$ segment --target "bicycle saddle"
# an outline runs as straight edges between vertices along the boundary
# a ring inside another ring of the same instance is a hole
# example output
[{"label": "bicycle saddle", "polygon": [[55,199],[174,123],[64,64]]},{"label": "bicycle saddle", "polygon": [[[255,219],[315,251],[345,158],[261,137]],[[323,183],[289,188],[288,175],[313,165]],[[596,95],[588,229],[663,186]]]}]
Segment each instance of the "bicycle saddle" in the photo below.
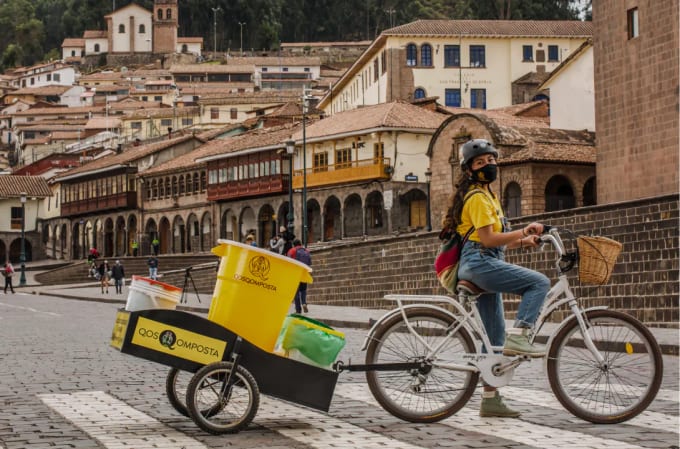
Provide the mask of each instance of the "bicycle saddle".
[{"label": "bicycle saddle", "polygon": [[472,295],[478,295],[484,293],[485,291],[473,283],[469,281],[465,280],[458,280],[456,287],[456,291],[460,293],[463,292]]}]

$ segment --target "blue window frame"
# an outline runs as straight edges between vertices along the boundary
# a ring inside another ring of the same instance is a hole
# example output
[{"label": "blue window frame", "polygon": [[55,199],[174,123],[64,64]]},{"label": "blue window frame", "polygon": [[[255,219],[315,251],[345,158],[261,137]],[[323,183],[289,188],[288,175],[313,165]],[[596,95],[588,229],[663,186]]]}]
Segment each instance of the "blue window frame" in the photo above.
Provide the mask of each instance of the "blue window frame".
[{"label": "blue window frame", "polygon": [[471,89],[471,108],[486,109],[486,89]]},{"label": "blue window frame", "polygon": [[461,107],[461,93],[460,89],[445,89],[445,105],[452,107]]},{"label": "blue window frame", "polygon": [[460,47],[457,45],[444,45],[444,63],[445,67],[460,67]]},{"label": "blue window frame", "polygon": [[421,88],[417,88],[414,92],[414,99],[418,99],[425,98],[426,96],[426,94],[425,90]]},{"label": "blue window frame", "polygon": [[470,67],[486,67],[485,60],[485,46],[481,45],[470,45]]},{"label": "blue window frame", "polygon": [[431,67],[432,65],[432,49],[431,45],[427,44],[425,44],[421,46],[421,66],[427,67]]},{"label": "blue window frame", "polygon": [[559,61],[559,55],[558,46],[556,45],[549,45],[548,48],[548,61],[551,62],[555,62]]},{"label": "blue window frame", "polygon": [[417,64],[417,48],[415,44],[408,44],[406,48],[406,65],[409,66],[416,66]]},{"label": "blue window frame", "polygon": [[527,62],[529,61],[533,61],[533,46],[529,45],[524,45],[523,48],[523,61]]}]

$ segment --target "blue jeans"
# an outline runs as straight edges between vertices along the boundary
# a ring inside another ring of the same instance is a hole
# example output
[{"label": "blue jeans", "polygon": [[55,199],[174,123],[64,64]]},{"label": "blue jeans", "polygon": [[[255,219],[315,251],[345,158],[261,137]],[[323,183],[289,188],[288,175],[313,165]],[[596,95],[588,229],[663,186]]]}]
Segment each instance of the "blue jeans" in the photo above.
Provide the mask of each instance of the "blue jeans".
[{"label": "blue jeans", "polygon": [[152,280],[156,280],[157,278],[157,268],[153,267],[149,267],[149,276]]},{"label": "blue jeans", "polygon": [[300,283],[297,291],[294,298],[295,309],[297,314],[302,313],[302,305],[306,305],[307,285],[306,283]]},{"label": "blue jeans", "polygon": [[505,327],[502,297],[501,292],[517,294],[522,296],[514,327],[523,328],[531,328],[537,319],[546,295],[550,288],[550,281],[545,275],[527,268],[505,262],[503,249],[497,248],[485,248],[479,243],[469,241],[465,244],[461,257],[458,275],[459,279],[468,280],[489,293],[481,296],[478,300],[480,315],[492,345],[497,346],[503,346],[505,338]]}]

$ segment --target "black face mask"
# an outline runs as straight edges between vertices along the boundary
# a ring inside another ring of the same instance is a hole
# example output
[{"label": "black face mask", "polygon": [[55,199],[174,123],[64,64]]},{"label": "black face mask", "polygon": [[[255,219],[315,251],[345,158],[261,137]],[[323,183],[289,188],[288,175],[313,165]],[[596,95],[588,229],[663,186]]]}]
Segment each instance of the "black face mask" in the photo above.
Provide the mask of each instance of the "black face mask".
[{"label": "black face mask", "polygon": [[488,164],[483,167],[479,169],[472,171],[470,178],[473,182],[478,182],[484,184],[488,184],[496,180],[498,171],[497,165],[493,164]]}]

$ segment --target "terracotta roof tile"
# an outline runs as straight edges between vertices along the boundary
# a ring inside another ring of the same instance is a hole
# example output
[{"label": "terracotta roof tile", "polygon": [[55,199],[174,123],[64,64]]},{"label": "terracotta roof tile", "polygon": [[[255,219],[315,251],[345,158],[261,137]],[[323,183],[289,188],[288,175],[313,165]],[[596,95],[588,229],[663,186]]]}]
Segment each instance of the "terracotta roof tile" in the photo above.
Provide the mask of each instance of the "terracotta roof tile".
[{"label": "terracotta roof tile", "polygon": [[0,198],[19,198],[22,192],[26,193],[28,197],[37,197],[42,198],[52,196],[52,192],[48,184],[46,179],[38,176],[27,176],[5,175],[0,175]]},{"label": "terracotta roof tile", "polygon": [[94,171],[107,168],[130,163],[157,152],[192,139],[197,139],[192,135],[181,135],[181,136],[145,145],[141,145],[137,147],[131,146],[125,149],[122,153],[109,155],[94,160],[84,165],[72,169],[58,176],[57,180],[79,174],[83,174]]},{"label": "terracotta roof tile", "polygon": [[121,127],[121,121],[119,118],[111,117],[95,117],[90,119],[89,119],[84,128],[87,129],[110,129],[108,128],[116,129]]},{"label": "terracotta roof tile", "polygon": [[191,73],[208,73],[212,74],[217,73],[254,73],[255,70],[253,65],[211,64],[194,64],[190,65],[172,65],[169,70],[172,74]]},{"label": "terracotta roof tile", "polygon": [[104,113],[104,106],[87,106],[85,107],[65,107],[43,108],[34,108],[23,111],[19,111],[13,114],[15,116],[27,116],[50,115],[66,115],[71,116],[80,114],[99,113]]},{"label": "terracotta roof tile", "polygon": [[201,37],[177,37],[177,42],[180,43],[203,43],[203,38]]},{"label": "terracotta roof tile", "polygon": [[21,88],[11,93],[14,95],[44,95],[42,96],[60,95],[72,88],[72,86],[58,85],[50,85],[46,86],[31,88]]},{"label": "terracotta roof tile", "polygon": [[83,38],[86,39],[103,38],[107,38],[107,31],[105,30],[85,30],[83,34]]},{"label": "terracotta roof tile", "polygon": [[228,65],[239,65],[270,66],[320,66],[322,60],[318,57],[280,57],[273,56],[269,57],[233,57],[228,59]]},{"label": "terracotta roof tile", "polygon": [[62,47],[84,47],[85,45],[85,40],[80,38],[65,38],[62,43]]},{"label": "terracotta roof tile", "polygon": [[558,20],[550,21],[520,20],[418,20],[413,22],[386,30],[381,34],[388,35],[432,35],[455,36],[463,35],[470,36],[511,36],[522,37],[526,36],[537,37],[591,37],[593,33],[592,21],[562,21]]},{"label": "terracotta roof tile", "polygon": [[215,157],[222,154],[228,155],[244,151],[262,149],[273,146],[279,146],[283,147],[283,143],[291,138],[291,134],[301,125],[296,123],[276,127],[255,129],[241,134],[221,139],[215,139],[199,147],[193,151],[144,172],[142,176],[153,176],[168,172],[179,171],[205,164],[205,162],[198,159]]},{"label": "terracotta roof tile", "polygon": [[[401,101],[395,102],[378,104],[342,112],[333,115],[308,126],[306,130],[307,138],[329,137],[334,135],[351,133],[378,128],[399,128],[416,130],[421,129],[435,131],[448,116],[438,113]],[[294,137],[301,140],[301,131]]]}]

